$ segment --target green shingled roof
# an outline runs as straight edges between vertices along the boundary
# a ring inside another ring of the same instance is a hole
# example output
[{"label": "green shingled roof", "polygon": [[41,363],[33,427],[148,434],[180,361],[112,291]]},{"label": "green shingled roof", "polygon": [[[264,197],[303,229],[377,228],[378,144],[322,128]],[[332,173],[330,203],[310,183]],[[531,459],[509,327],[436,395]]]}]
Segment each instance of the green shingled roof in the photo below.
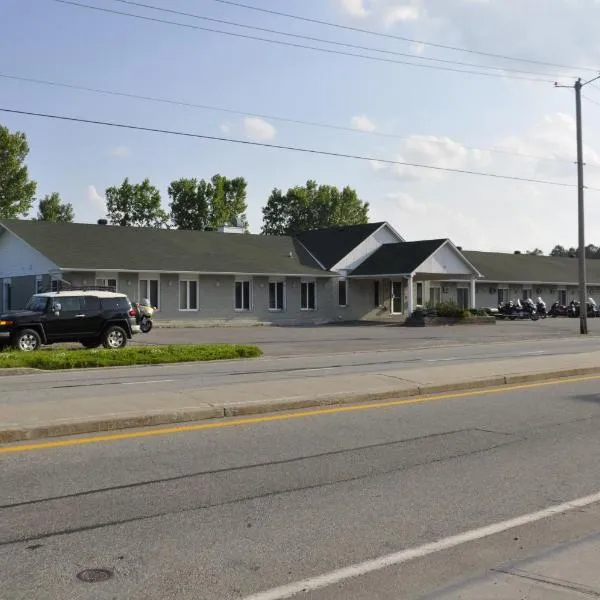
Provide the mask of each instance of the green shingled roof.
[{"label": "green shingled roof", "polygon": [[[463,251],[464,256],[483,274],[486,281],[498,283],[562,283],[572,285],[578,285],[578,260],[574,258],[557,257],[472,251]],[[600,285],[600,260],[591,260],[587,261],[587,277],[589,285]]]},{"label": "green shingled roof", "polygon": [[30,245],[63,269],[115,270],[222,273],[330,276],[328,272],[321,269],[304,247],[291,237],[220,233],[80,224],[53,223],[44,221],[6,220],[0,224]]},{"label": "green shingled roof", "polygon": [[330,269],[368,237],[383,226],[383,222],[358,225],[344,226],[306,231],[295,236],[326,269]]},{"label": "green shingled roof", "polygon": [[352,276],[370,276],[399,274],[397,275],[412,273],[428,258],[448,240],[442,239],[433,240],[402,242],[383,245],[370,256],[352,272]]}]

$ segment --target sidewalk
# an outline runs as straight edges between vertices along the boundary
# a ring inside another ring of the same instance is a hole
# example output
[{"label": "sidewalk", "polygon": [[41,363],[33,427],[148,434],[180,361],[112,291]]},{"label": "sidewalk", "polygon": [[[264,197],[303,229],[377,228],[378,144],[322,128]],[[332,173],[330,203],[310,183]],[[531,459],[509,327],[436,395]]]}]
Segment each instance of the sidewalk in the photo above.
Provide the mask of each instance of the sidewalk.
[{"label": "sidewalk", "polygon": [[427,600],[581,600],[587,598],[600,598],[600,534],[596,534],[579,541],[567,544],[543,553],[532,559],[509,564],[491,570],[482,578],[443,590],[427,597]]},{"label": "sidewalk", "polygon": [[524,357],[485,362],[439,365],[379,373],[274,380],[251,383],[230,384],[226,386],[169,392],[75,398],[22,403],[0,404],[0,442],[9,442],[147,426],[169,424],[339,404],[406,398],[532,383],[572,376],[600,375],[600,351],[581,354]]}]

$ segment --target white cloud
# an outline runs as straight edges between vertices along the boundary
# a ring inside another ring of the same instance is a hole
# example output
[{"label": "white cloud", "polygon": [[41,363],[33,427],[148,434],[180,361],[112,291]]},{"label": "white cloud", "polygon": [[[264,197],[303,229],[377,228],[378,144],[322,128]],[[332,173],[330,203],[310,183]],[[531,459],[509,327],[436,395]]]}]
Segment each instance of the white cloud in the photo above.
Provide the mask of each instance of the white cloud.
[{"label": "white cloud", "polygon": [[[394,185],[388,193],[372,199],[372,217],[376,220],[388,220],[408,239],[447,237],[467,249],[507,251],[522,250],[539,247],[548,252],[557,244],[572,246],[577,244],[575,141],[573,117],[558,113],[543,118],[523,132],[506,136],[489,145],[503,152],[477,151],[455,140],[441,136],[411,136],[401,146],[402,158],[410,162],[552,182],[566,183],[572,187],[509,180],[464,174],[453,174],[408,167],[371,164],[371,172],[383,182],[379,186]],[[588,242],[600,243],[600,205],[597,192],[589,191],[586,207]],[[600,189],[600,153],[593,147],[585,146],[586,185]],[[402,181],[400,189],[394,179]]]},{"label": "white cloud", "polygon": [[105,197],[101,196],[94,185],[89,185],[87,191],[87,198],[95,212],[101,211],[104,216],[106,207],[106,202]]},{"label": "white cloud", "polygon": [[372,132],[376,130],[376,125],[370,120],[368,116],[361,114],[363,115],[352,116],[351,123],[354,128],[360,131],[367,132]]},{"label": "white cloud", "polygon": [[219,128],[220,132],[224,134],[229,134],[231,131],[231,127],[229,123],[224,123],[219,126]]},{"label": "white cloud", "polygon": [[[482,168],[490,163],[489,153],[482,151],[470,149],[458,142],[448,137],[441,137],[429,135],[413,135],[405,139],[399,153],[393,157],[398,162],[409,163],[409,165],[392,165],[391,170],[398,178],[408,181],[429,180],[440,181],[448,175],[447,169],[465,169]],[[435,168],[427,169],[413,165],[427,165]]]},{"label": "white cloud", "polygon": [[369,13],[365,6],[364,0],[341,0],[341,6],[344,11],[353,17],[358,18],[362,18],[366,17]]},{"label": "white cloud", "polygon": [[398,23],[418,20],[420,16],[420,8],[416,5],[412,4],[410,5],[403,5],[390,7],[386,12],[384,18],[384,22],[387,27],[390,27]]},{"label": "white cloud", "polygon": [[253,141],[270,141],[274,139],[276,135],[276,131],[275,127],[265,120],[257,117],[246,117],[244,120],[244,128],[246,137]]},{"label": "white cloud", "polygon": [[119,145],[111,150],[111,155],[116,157],[120,157],[121,158],[130,156],[132,154],[132,150],[130,147],[123,145]]}]

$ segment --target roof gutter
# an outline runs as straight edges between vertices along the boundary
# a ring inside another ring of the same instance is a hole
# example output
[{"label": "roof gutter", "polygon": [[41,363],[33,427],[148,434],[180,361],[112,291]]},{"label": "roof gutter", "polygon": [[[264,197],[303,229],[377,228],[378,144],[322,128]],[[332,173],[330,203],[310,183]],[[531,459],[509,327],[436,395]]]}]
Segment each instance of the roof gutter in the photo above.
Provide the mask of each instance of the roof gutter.
[{"label": "roof gutter", "polygon": [[217,275],[236,276],[276,277],[295,277],[332,278],[338,276],[334,273],[329,272],[321,273],[314,273],[310,272],[302,273],[274,273],[230,272],[208,271],[159,270],[141,269],[129,269],[99,268],[75,268],[61,267],[58,271],[65,272],[100,272],[105,273],[109,272],[120,273],[127,273],[177,275],[208,275],[213,276]]}]

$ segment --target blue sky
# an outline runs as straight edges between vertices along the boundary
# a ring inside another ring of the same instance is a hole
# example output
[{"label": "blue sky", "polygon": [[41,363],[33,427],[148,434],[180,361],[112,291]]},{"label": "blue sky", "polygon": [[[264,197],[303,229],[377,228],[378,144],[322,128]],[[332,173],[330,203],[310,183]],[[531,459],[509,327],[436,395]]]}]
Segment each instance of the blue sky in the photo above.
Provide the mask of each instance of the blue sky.
[{"label": "blue sky", "polygon": [[[0,78],[0,105],[4,107],[258,141],[575,184],[574,94],[547,84],[446,72],[321,53],[149,22],[70,6],[49,0],[0,0],[0,73],[148,96],[354,128],[349,132],[112,96]],[[168,182],[179,177],[244,176],[248,182],[248,215],[252,231],[260,231],[261,209],[273,187],[287,188],[312,178],[321,183],[353,186],[371,205],[371,219],[390,221],[406,239],[449,237],[460,246],[487,250],[550,249],[556,243],[576,245],[576,189],[507,181],[327,157],[0,113],[0,124],[26,132],[31,148],[28,164],[40,196],[55,191],[74,205],[77,221],[94,221],[103,215],[103,191],[128,177],[135,182],[147,177],[160,189],[166,206]],[[249,4],[416,39],[579,67],[600,68],[600,48],[595,29],[600,17],[598,0],[544,0],[544,4],[507,0],[245,0]],[[210,0],[148,0],[144,3],[247,24],[422,56],[534,71],[544,79],[573,83],[573,76],[594,77],[593,72],[506,61],[340,30],[229,6]],[[587,183],[600,189],[600,106],[584,100]],[[107,0],[86,0],[91,5],[238,32],[243,29],[160,13]],[[588,239],[600,245],[600,192],[587,192]],[[587,87],[586,96],[600,104],[600,87]],[[276,35],[245,31],[249,34],[282,39]]]}]

